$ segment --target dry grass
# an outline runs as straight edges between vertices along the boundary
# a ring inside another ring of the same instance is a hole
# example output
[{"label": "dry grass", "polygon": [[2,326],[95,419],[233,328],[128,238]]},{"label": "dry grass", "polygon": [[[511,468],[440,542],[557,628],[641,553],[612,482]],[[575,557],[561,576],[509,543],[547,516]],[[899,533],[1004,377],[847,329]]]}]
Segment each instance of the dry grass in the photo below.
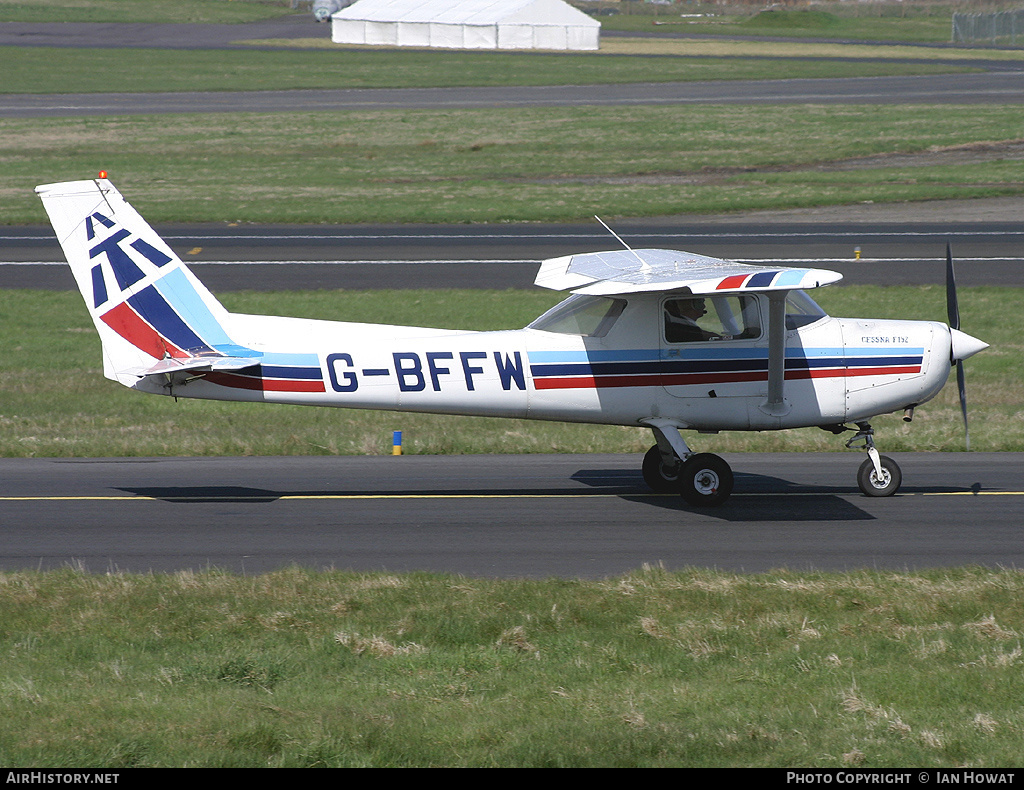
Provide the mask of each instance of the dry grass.
[{"label": "dry grass", "polygon": [[601,41],[601,52],[606,54],[627,55],[707,57],[746,57],[856,59],[896,58],[941,62],[950,62],[976,60],[981,56],[986,59],[1011,61],[1024,59],[1024,52],[1014,49],[984,48],[982,55],[977,49],[955,48],[927,48],[908,46],[828,42],[830,43],[713,40],[606,37]]}]

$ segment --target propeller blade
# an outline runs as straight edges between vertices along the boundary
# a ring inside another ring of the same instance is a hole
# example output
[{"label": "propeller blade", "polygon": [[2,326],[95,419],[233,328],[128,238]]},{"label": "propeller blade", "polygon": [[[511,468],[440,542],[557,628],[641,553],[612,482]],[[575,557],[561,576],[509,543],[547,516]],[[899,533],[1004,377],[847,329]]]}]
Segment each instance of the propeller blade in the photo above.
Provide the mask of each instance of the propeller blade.
[{"label": "propeller blade", "polygon": [[957,380],[960,404],[965,431],[965,449],[969,452],[970,446],[966,397],[965,378],[963,362],[958,360],[956,364],[957,372]]},{"label": "propeller blade", "polygon": [[[947,241],[946,250],[946,294],[948,322],[951,330],[960,330],[960,319],[954,269],[950,242]],[[951,360],[955,358],[959,399],[965,432],[965,447],[968,452],[970,448],[966,395],[965,373],[962,359],[957,359],[953,351],[951,342]]]},{"label": "propeller blade", "polygon": [[960,320],[953,263],[951,251],[951,245],[947,241],[946,254],[946,293],[948,324],[953,329],[960,330]]}]

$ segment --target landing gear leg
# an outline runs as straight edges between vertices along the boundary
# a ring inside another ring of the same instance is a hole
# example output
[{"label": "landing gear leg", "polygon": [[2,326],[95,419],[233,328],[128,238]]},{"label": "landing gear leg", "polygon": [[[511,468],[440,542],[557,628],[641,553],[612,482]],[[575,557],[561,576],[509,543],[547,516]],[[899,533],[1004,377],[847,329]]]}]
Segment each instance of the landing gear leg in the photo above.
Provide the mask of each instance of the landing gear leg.
[{"label": "landing gear leg", "polygon": [[857,423],[858,433],[845,444],[849,448],[859,441],[863,441],[868,457],[861,465],[858,472],[858,486],[866,496],[877,497],[893,496],[898,490],[902,481],[902,474],[899,466],[893,459],[879,454],[873,441],[873,430],[867,422]]},{"label": "landing gear leg", "polygon": [[652,490],[658,493],[676,493],[679,489],[679,470],[685,460],[693,455],[685,441],[674,426],[652,426],[657,444],[651,447],[645,455],[642,465],[642,473],[645,481]]}]

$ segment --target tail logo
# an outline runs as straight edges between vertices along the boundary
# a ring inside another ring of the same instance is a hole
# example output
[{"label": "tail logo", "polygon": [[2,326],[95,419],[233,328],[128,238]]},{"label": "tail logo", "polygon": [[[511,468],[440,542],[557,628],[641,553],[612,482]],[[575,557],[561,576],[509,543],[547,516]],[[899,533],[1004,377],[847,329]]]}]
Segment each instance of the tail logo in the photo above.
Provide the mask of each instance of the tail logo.
[{"label": "tail logo", "polygon": [[[103,253],[106,257],[119,291],[127,290],[146,276],[137,262],[121,244],[133,234],[129,230],[122,228],[116,231],[117,225],[113,220],[96,211],[85,219],[85,224],[87,240],[92,241],[96,240],[99,225],[114,232],[90,248],[89,256],[91,260]],[[159,268],[172,261],[170,257],[141,238],[126,243],[149,262]],[[93,307],[98,308],[109,300],[109,294],[101,262],[93,266],[91,273],[93,292]]]}]

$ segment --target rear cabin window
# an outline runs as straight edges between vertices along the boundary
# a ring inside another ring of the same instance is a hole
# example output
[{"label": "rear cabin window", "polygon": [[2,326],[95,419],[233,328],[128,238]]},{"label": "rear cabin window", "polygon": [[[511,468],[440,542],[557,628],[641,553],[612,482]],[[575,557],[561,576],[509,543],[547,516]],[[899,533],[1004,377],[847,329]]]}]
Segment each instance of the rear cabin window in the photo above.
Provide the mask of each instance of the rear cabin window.
[{"label": "rear cabin window", "polygon": [[528,328],[544,331],[588,337],[604,337],[610,330],[627,305],[626,300],[607,297],[580,295],[576,294],[571,296],[545,313],[530,324]]}]

